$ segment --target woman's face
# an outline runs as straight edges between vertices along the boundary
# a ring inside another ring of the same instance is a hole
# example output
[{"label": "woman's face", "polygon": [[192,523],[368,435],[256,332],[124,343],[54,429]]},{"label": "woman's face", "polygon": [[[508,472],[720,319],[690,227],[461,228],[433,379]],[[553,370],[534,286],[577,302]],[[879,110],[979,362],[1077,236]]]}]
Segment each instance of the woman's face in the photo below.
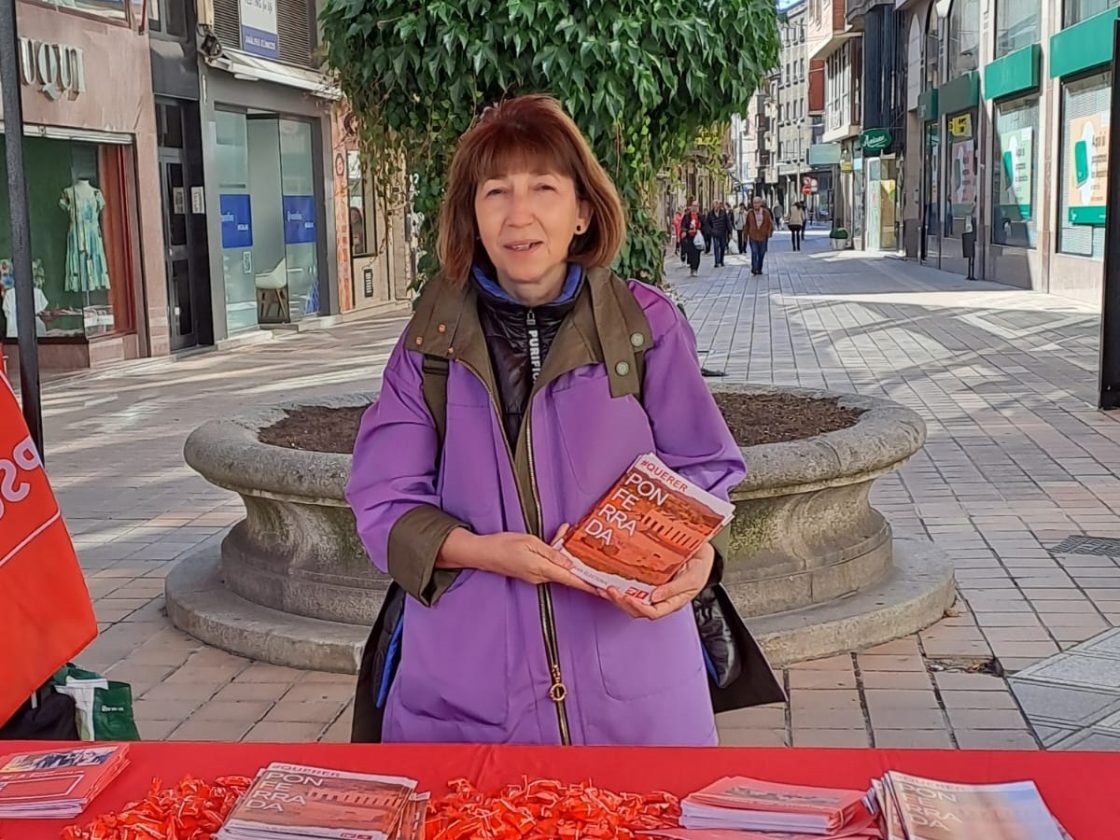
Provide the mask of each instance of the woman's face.
[{"label": "woman's face", "polygon": [[475,194],[475,214],[480,239],[498,274],[498,279],[518,284],[534,284],[558,279],[562,283],[572,240],[578,232],[586,232],[590,219],[590,205],[578,198],[573,178],[553,172],[517,172],[480,182]]}]

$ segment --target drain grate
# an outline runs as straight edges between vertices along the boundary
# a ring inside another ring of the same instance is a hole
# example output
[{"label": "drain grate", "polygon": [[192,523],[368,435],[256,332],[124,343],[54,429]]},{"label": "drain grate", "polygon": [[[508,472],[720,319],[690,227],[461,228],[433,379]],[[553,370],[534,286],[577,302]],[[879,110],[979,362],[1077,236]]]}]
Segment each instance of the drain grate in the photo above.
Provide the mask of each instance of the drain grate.
[{"label": "drain grate", "polygon": [[1049,550],[1053,554],[1079,554],[1105,556],[1120,558],[1120,538],[1081,536],[1074,535],[1069,537]]}]

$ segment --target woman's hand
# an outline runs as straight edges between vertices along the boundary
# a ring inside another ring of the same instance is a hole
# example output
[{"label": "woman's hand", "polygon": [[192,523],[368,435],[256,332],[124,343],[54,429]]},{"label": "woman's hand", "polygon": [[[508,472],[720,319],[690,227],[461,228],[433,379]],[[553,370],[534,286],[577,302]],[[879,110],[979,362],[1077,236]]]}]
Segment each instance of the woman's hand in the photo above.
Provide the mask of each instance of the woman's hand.
[{"label": "woman's hand", "polygon": [[688,561],[668,583],[654,590],[650,604],[645,604],[613,587],[607,590],[607,596],[616,604],[635,618],[658,619],[670,614],[689,604],[693,599],[708,583],[715,558],[715,551],[710,543],[705,543],[695,557]]},{"label": "woman's hand", "polygon": [[[571,562],[562,552],[532,535],[513,532],[505,532],[489,535],[476,535],[464,529],[456,529],[448,538],[440,554],[438,565],[445,568],[472,568],[522,580],[530,584],[557,583],[597,595],[598,591],[571,572]],[[556,536],[558,541],[568,529],[565,525]]]}]

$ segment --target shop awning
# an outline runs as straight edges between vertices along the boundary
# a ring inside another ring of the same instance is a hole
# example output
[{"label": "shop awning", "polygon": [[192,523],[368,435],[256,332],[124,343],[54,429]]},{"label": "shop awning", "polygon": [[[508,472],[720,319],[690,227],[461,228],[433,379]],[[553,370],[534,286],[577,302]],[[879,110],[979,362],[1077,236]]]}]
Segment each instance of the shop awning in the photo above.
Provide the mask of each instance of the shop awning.
[{"label": "shop awning", "polygon": [[322,72],[295,67],[233,50],[224,49],[217,55],[213,56],[202,54],[207,64],[230,73],[236,77],[285,85],[309,91],[321,98],[332,100],[341,99],[341,91],[329,82],[328,78]]}]

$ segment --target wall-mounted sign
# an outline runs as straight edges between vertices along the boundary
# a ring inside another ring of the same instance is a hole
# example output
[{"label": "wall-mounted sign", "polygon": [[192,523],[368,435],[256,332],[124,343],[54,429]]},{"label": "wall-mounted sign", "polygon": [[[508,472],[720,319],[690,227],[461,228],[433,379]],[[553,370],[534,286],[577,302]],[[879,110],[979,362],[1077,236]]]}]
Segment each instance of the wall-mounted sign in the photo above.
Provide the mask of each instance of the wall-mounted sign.
[{"label": "wall-mounted sign", "polygon": [[819,143],[810,145],[808,152],[808,164],[811,166],[832,166],[838,164],[841,158],[841,148],[839,144],[833,143]]},{"label": "wall-mounted sign", "polygon": [[253,243],[251,213],[251,200],[249,194],[221,194],[220,199],[220,214],[223,249],[238,249],[251,248]]},{"label": "wall-mounted sign", "polygon": [[313,196],[283,196],[282,202],[284,221],[284,240],[286,244],[307,244],[316,242],[315,200]]},{"label": "wall-mounted sign", "polygon": [[245,52],[274,59],[279,55],[278,36],[277,0],[238,0],[240,14],[241,38],[241,46]]},{"label": "wall-mounted sign", "polygon": [[1067,151],[1068,169],[1065,175],[1069,223],[1074,224],[1104,224],[1106,217],[1110,114],[1106,111],[1070,119],[1064,140],[1070,147]]},{"label": "wall-mounted sign", "polygon": [[19,37],[21,77],[24,84],[41,92],[53,101],[65,97],[73,99],[85,91],[84,50],[68,45],[41,41],[25,37]]},{"label": "wall-mounted sign", "polygon": [[972,116],[970,112],[965,112],[948,119],[948,131],[951,137],[966,138],[971,138],[973,134],[972,127]]},{"label": "wall-mounted sign", "polygon": [[892,140],[890,132],[887,129],[878,128],[874,129],[868,129],[861,132],[859,140],[862,148],[865,153],[876,153],[884,151],[890,147]]},{"label": "wall-mounted sign", "polygon": [[191,202],[191,210],[193,214],[205,214],[205,204],[204,187],[200,186],[193,186],[190,188]]}]

